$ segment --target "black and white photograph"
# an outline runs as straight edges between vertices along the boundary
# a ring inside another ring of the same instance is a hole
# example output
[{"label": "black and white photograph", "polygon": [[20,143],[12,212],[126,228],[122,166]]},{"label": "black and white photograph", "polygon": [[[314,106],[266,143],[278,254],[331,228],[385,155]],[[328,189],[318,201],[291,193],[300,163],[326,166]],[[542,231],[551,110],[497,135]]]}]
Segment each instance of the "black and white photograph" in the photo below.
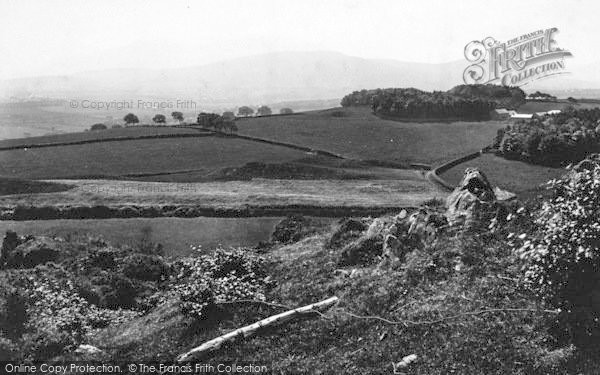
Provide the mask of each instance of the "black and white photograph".
[{"label": "black and white photograph", "polygon": [[0,323],[0,373],[76,375],[119,374],[428,375],[600,375],[600,21],[600,3],[592,0],[507,0],[500,2],[468,0],[0,0]]}]

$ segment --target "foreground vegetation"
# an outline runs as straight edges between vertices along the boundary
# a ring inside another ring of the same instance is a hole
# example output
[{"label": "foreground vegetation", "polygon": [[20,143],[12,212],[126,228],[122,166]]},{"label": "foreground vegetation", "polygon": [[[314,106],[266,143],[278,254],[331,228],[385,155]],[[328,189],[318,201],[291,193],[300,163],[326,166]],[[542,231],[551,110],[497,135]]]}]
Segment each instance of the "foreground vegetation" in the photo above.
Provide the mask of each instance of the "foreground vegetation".
[{"label": "foreground vegetation", "polygon": [[[598,200],[600,167],[595,160],[579,166],[562,180],[553,182],[548,201],[508,205],[508,216],[490,225],[441,230],[434,237],[408,237],[403,240],[401,261],[386,263],[381,237],[371,234],[376,221],[404,220],[406,213],[393,217],[342,219],[336,224],[291,216],[277,225],[269,243],[240,250],[219,250],[211,255],[204,250],[197,256],[166,260],[165,250],[148,238],[134,246],[118,247],[96,238],[71,238],[67,241],[46,237],[20,237],[8,233],[3,242],[0,305],[1,355],[3,359],[40,360],[162,361],[170,364],[181,353],[223,333],[285,310],[337,295],[341,302],[327,313],[262,331],[258,336],[230,345],[202,361],[209,363],[265,363],[273,373],[355,373],[376,374],[392,372],[404,356],[414,353],[418,359],[402,371],[418,374],[476,373],[497,374],[593,374],[599,365],[598,340],[597,274],[600,267],[597,245]],[[79,344],[91,344],[102,350],[82,355],[73,353]],[[431,210],[440,209],[439,201],[428,201]]]}]

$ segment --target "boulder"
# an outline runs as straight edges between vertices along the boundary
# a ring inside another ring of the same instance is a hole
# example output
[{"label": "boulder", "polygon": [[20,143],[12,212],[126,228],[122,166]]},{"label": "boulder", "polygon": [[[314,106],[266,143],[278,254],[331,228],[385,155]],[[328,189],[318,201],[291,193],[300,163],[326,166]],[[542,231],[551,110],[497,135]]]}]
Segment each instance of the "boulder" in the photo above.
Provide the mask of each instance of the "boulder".
[{"label": "boulder", "polygon": [[447,210],[445,215],[450,225],[462,225],[469,227],[483,223],[489,222],[495,215],[497,210],[497,197],[485,174],[476,168],[467,168],[459,185],[448,197],[446,202]]},{"label": "boulder", "polygon": [[92,355],[97,354],[103,353],[104,352],[100,349],[94,346],[86,344],[81,344],[75,351],[75,353],[80,354]]}]

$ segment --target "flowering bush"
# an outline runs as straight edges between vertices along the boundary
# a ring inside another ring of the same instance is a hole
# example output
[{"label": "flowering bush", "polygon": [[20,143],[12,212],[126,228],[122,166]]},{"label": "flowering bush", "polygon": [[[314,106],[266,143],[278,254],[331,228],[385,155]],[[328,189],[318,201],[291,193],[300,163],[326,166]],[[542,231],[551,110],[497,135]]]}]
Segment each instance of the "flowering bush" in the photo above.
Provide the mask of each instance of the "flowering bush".
[{"label": "flowering bush", "polygon": [[41,360],[60,353],[64,349],[71,348],[81,343],[84,337],[93,329],[125,321],[139,315],[138,312],[127,310],[114,310],[102,309],[89,303],[78,295],[74,284],[70,279],[58,277],[63,271],[59,268],[47,267],[38,267],[28,274],[23,275],[19,283],[27,297],[27,322],[25,326],[26,332],[23,336],[20,344],[22,348],[21,352],[30,360]]},{"label": "flowering bush", "polygon": [[263,258],[252,255],[244,249],[224,250],[219,248],[214,254],[185,259],[179,262],[175,290],[180,297],[181,309],[184,314],[198,318],[205,318],[221,303],[244,299],[259,300],[264,300],[266,290],[271,284],[270,278],[266,274],[265,262]]},{"label": "flowering bush", "polygon": [[544,203],[539,211],[534,214],[537,230],[529,235],[525,233],[518,236],[519,245],[517,252],[526,262],[525,275],[533,289],[543,297],[547,303],[561,311],[555,325],[563,338],[573,340],[576,344],[585,345],[600,338],[600,203],[600,166],[598,162],[589,162],[585,168],[577,168],[561,179],[550,181],[550,186],[554,194],[552,198]]}]

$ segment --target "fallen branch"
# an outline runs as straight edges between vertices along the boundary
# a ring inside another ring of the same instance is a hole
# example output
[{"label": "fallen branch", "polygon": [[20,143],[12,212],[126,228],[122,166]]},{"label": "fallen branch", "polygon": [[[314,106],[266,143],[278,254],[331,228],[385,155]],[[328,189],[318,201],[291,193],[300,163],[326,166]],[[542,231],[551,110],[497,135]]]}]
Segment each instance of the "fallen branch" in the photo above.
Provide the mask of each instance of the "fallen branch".
[{"label": "fallen branch", "polygon": [[325,310],[335,305],[338,301],[338,297],[331,297],[331,298],[309,305],[294,309],[275,315],[241,328],[235,330],[227,334],[220,336],[201,345],[177,357],[177,362],[188,362],[202,357],[208,353],[219,349],[225,343],[235,341],[240,338],[244,338],[252,336],[259,330],[263,328],[278,325],[288,321],[300,315],[315,313],[320,313],[320,310]]}]

